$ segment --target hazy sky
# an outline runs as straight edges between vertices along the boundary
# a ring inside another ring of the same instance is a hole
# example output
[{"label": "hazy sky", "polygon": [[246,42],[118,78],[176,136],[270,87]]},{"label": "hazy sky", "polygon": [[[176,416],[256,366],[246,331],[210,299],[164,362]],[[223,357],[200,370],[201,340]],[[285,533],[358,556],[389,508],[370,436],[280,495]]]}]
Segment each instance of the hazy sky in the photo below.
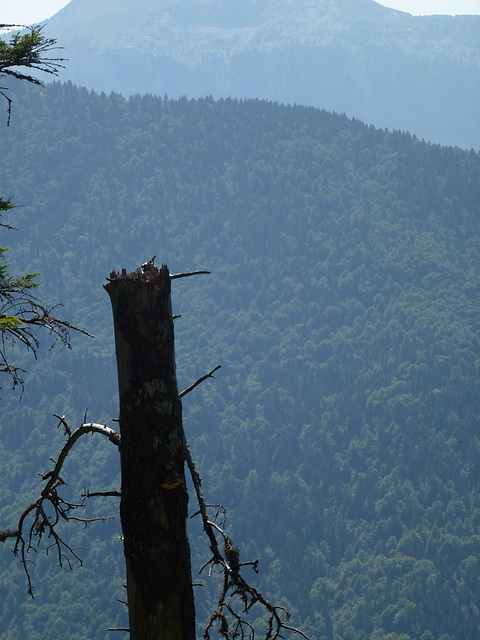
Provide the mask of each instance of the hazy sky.
[{"label": "hazy sky", "polygon": [[[0,0],[0,22],[5,23],[31,24],[49,18],[67,4],[67,0]],[[480,15],[480,0],[381,0],[380,4],[411,13],[415,15],[440,13],[453,15],[463,13]]]}]

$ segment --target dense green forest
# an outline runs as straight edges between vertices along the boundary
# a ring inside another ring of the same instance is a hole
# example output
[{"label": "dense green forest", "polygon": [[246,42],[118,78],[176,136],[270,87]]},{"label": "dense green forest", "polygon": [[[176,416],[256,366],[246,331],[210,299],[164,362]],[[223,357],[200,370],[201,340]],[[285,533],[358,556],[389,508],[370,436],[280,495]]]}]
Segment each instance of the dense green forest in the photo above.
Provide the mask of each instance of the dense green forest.
[{"label": "dense green forest", "polygon": [[[41,271],[42,298],[64,302],[63,317],[95,334],[97,338],[74,337],[72,351],[45,348],[36,362],[20,351],[16,355],[28,372],[22,400],[3,383],[0,443],[0,528],[14,527],[15,517],[40,488],[38,473],[46,472],[63,439],[52,413],[64,414],[74,426],[82,421],[86,407],[91,420],[109,422],[117,416],[116,378],[111,311],[102,285],[112,269],[132,270],[155,254],[172,272],[208,268],[212,275],[173,282],[178,383],[181,389],[219,363],[223,369],[184,399],[184,425],[208,501],[226,505],[228,529],[245,560],[260,557],[260,574],[252,578],[270,599],[291,609],[293,623],[317,640],[475,640],[480,628],[480,564],[479,310],[478,299],[480,164],[478,153],[426,144],[407,134],[379,130],[347,117],[311,108],[256,101],[106,96],[57,82],[42,90],[14,86],[12,125],[0,130],[0,192],[21,206],[10,215],[18,231],[9,231],[10,259],[19,271]],[[70,572],[40,547],[32,574],[37,599],[29,600],[20,564],[5,545],[0,546],[0,638],[9,640],[106,638],[105,628],[126,622],[122,600],[123,558],[118,519],[84,529],[70,522],[62,532],[82,550],[85,565]],[[72,497],[83,491],[120,488],[116,448],[91,436],[70,459],[64,476]],[[191,520],[192,552],[199,633],[214,603],[216,580],[196,573],[210,555],[196,519]],[[99,499],[87,511],[105,516],[117,512],[117,503]]]}]

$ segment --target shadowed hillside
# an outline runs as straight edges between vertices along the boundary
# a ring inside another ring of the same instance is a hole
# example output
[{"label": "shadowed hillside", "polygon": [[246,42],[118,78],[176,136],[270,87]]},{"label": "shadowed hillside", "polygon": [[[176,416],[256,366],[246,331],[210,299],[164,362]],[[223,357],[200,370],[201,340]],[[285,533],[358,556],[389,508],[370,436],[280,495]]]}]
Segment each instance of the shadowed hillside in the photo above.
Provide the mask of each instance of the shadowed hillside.
[{"label": "shadowed hillside", "polygon": [[[112,268],[132,270],[154,254],[174,272],[208,267],[213,274],[173,284],[179,387],[183,388],[216,365],[223,365],[217,376],[184,399],[184,425],[209,500],[226,504],[227,526],[245,559],[260,557],[259,585],[272,601],[282,601],[311,639],[473,640],[480,625],[478,591],[480,442],[478,436],[478,245],[479,159],[477,153],[425,144],[408,135],[379,130],[346,117],[311,108],[282,106],[264,101],[164,100],[148,96],[126,99],[55,83],[42,92],[16,87],[11,127],[0,131],[0,190],[23,206],[14,213],[17,230],[7,237],[17,269],[42,272],[42,298],[65,301],[64,317],[94,333],[97,339],[75,338],[73,352],[52,351],[24,364],[29,372],[22,401],[7,388],[2,391],[0,527],[13,527],[15,513],[38,491],[38,473],[45,472],[62,441],[52,411],[78,424],[88,406],[90,419],[109,421],[116,416],[116,380],[110,308],[102,285]],[[118,524],[104,523],[83,530],[72,523],[63,532],[84,550],[84,567],[68,573],[40,550],[33,576],[37,599],[29,603],[19,563],[3,545],[0,551],[0,625],[2,638],[105,638],[103,628],[124,622],[121,604],[123,563]],[[71,460],[65,478],[72,493],[119,488],[117,452],[91,437]],[[213,603],[214,588],[202,573],[196,592],[198,622],[204,622]],[[193,571],[208,558],[208,548],[192,521]],[[90,508],[105,515],[116,511],[117,505],[101,501]]]}]

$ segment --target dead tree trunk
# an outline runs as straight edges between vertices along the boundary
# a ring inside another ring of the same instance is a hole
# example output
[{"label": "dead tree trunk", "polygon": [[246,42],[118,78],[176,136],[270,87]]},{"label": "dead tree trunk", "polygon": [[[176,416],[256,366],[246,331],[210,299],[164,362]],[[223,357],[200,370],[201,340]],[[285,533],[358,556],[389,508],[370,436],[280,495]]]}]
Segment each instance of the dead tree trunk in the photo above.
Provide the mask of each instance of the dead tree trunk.
[{"label": "dead tree trunk", "polygon": [[119,386],[121,447],[121,503],[120,510],[126,562],[128,602],[131,640],[195,640],[195,618],[189,548],[186,526],[188,500],[184,473],[185,451],[181,407],[176,380],[170,275],[166,265],[158,269],[149,263],[136,272],[127,275],[125,271],[120,274],[113,273],[106,288],[112,302]]}]

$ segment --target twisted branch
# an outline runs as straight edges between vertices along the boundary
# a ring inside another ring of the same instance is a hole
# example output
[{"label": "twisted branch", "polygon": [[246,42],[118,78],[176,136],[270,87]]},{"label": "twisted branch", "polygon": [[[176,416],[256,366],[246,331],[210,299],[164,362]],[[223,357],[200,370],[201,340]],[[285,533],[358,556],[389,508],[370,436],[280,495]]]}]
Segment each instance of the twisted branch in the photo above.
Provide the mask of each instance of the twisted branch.
[{"label": "twisted branch", "polygon": [[[71,556],[82,566],[82,560],[78,554],[79,548],[74,548],[59,535],[56,528],[61,520],[67,521],[74,520],[80,521],[86,526],[92,522],[108,520],[113,517],[80,518],[70,513],[75,510],[84,506],[85,496],[80,503],[73,503],[63,499],[59,493],[59,487],[66,484],[60,475],[64,463],[70,451],[82,435],[94,432],[104,435],[117,446],[120,444],[120,434],[107,426],[94,423],[84,423],[72,432],[64,417],[54,414],[59,420],[58,426],[62,425],[67,439],[60,452],[58,459],[54,464],[53,469],[42,475],[42,480],[47,481],[38,499],[26,508],[20,516],[16,530],[8,529],[0,532],[0,541],[4,542],[7,538],[15,538],[14,554],[20,557],[26,575],[28,593],[33,597],[33,588],[29,568],[29,564],[34,562],[27,556],[36,549],[45,535],[54,541],[47,547],[47,554],[51,548],[56,550],[59,565],[63,566],[65,561],[71,569]],[[26,523],[28,516],[32,516],[32,524],[28,528]]]},{"label": "twisted branch", "polygon": [[[307,640],[310,639],[300,630],[287,624],[290,614],[285,607],[272,604],[257,590],[246,581],[241,574],[241,568],[250,565],[257,574],[259,559],[253,561],[241,562],[238,548],[234,544],[232,539],[227,536],[223,528],[214,521],[209,519],[207,509],[210,505],[205,502],[201,485],[201,479],[195,466],[188,444],[185,442],[185,457],[194,485],[199,505],[199,510],[195,515],[201,514],[204,530],[210,542],[212,557],[202,568],[200,572],[210,564],[210,573],[214,566],[218,565],[224,575],[224,581],[217,608],[213,613],[204,631],[205,640],[210,640],[210,633],[215,623],[219,623],[219,633],[226,640],[233,638],[254,638],[254,630],[251,624],[246,621],[243,614],[247,614],[257,602],[269,612],[265,640],[276,640],[283,637],[280,632],[287,630],[300,635]],[[243,606],[242,612],[238,613],[226,599],[230,596],[239,596]],[[215,533],[219,533],[223,540],[223,554],[220,549]],[[217,509],[217,515],[221,509]]]}]

